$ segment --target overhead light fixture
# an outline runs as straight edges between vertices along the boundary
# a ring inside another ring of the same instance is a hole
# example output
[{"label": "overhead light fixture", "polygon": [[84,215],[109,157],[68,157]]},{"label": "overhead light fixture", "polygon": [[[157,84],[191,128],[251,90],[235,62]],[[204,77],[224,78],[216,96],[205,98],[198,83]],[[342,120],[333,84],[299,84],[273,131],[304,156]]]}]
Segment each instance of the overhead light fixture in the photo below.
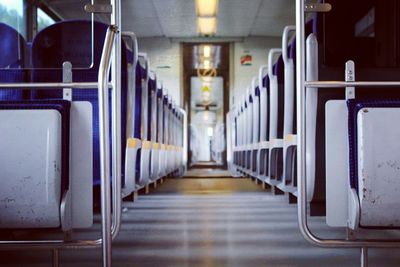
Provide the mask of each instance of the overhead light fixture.
[{"label": "overhead light fixture", "polygon": [[217,19],[214,17],[199,17],[198,20],[198,29],[201,35],[212,35],[216,33],[217,27]]},{"label": "overhead light fixture", "polygon": [[218,0],[196,0],[196,13],[198,17],[216,17],[218,10]]},{"label": "overhead light fixture", "polygon": [[209,45],[205,45],[203,48],[203,54],[205,58],[210,58],[211,56],[211,46]]}]

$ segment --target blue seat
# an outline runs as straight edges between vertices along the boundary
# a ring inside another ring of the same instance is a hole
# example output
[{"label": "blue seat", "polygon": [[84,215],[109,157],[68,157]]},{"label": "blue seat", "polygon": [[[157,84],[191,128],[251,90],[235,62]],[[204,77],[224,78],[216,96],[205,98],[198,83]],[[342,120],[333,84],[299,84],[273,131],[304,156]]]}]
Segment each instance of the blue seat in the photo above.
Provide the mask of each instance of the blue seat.
[{"label": "blue seat", "polygon": [[[22,36],[15,29],[8,25],[4,23],[0,23],[0,50],[1,54],[0,61],[0,83],[8,83],[25,82],[27,81],[26,72],[23,68],[24,68],[26,47],[26,42]],[[7,89],[0,89],[0,101],[5,100],[22,100],[26,98],[24,94],[23,90]]]},{"label": "blue seat", "polygon": [[151,77],[148,81],[148,96],[147,100],[148,104],[148,113],[147,120],[148,118],[147,129],[147,140],[152,140],[153,135],[153,131],[157,130],[152,128],[155,128],[153,127],[152,118],[154,110],[153,109],[153,95],[155,95],[155,91],[157,90],[157,83],[155,79],[151,79]]},{"label": "blue seat", "polygon": [[[261,120],[265,120],[266,132],[265,138],[260,136],[260,141],[270,141],[269,133],[270,129],[270,115],[269,117],[270,109],[270,96],[269,81],[269,77],[267,74],[263,79],[263,88],[265,88],[266,92],[266,108],[267,106],[265,119],[260,116],[260,133],[261,131]],[[268,175],[269,171],[269,151],[265,149],[264,149],[260,151],[260,163],[259,161],[260,167],[260,176],[264,176]]]},{"label": "blue seat", "polygon": [[[98,71],[105,37],[108,25],[98,22],[94,22],[82,20],[75,20],[71,21],[65,21],[54,24],[46,28],[37,34],[32,45],[32,61],[33,67],[31,80],[34,82],[62,82],[62,64],[66,61],[72,62],[73,70],[73,82],[97,82],[98,78]],[[97,88],[92,89],[79,89],[73,90],[72,101],[88,101],[92,104],[93,120],[92,118],[93,134],[93,179],[94,185],[100,185],[100,163],[99,140],[98,96]],[[127,55],[124,43],[122,43],[121,56],[122,61],[121,104],[122,141],[121,145],[124,149],[126,145],[126,110],[127,78]],[[32,99],[63,99],[62,90],[37,90],[32,95]],[[124,170],[125,153],[122,153],[122,170]],[[92,27],[93,26],[94,37],[92,41]]]},{"label": "blue seat", "polygon": [[163,104],[163,92],[162,88],[158,88],[157,91],[157,123],[156,127],[157,137],[157,141],[160,145],[161,144],[163,143],[162,132],[162,124],[163,108],[162,110]]},{"label": "blue seat", "polygon": [[[144,140],[144,136],[142,136],[143,123],[142,120],[142,99],[143,89],[143,82],[147,77],[147,71],[139,62],[135,69],[136,82],[135,87],[135,99],[134,104],[135,102],[134,119],[135,117],[134,126],[134,138],[141,139],[139,140]],[[140,185],[141,161],[141,149],[139,149],[137,153],[136,162],[136,175],[135,173],[136,184]]]}]

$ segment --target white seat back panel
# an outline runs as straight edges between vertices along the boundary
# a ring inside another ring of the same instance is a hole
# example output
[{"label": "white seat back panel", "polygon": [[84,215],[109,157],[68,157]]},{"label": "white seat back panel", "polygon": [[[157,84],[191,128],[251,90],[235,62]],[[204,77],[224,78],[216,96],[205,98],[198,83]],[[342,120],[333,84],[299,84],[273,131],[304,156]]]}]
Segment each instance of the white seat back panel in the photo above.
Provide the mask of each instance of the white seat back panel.
[{"label": "white seat back panel", "polygon": [[326,116],[325,125],[326,129],[325,133],[326,157],[326,221],[329,226],[334,227],[346,227],[348,218],[348,190],[349,186],[348,167],[348,133],[347,108],[345,100],[329,100],[326,105]]},{"label": "white seat back panel", "polygon": [[0,195],[0,228],[27,228],[56,227],[60,226],[61,163],[61,114],[54,110],[0,110],[0,117],[0,165],[0,178],[1,182]]},{"label": "white seat back panel", "polygon": [[400,126],[397,122],[400,115],[400,108],[362,108],[357,115],[358,160],[358,191],[361,211],[360,216],[360,226],[390,227],[400,227],[400,214],[399,210],[400,202],[400,144],[399,140],[400,132]]}]

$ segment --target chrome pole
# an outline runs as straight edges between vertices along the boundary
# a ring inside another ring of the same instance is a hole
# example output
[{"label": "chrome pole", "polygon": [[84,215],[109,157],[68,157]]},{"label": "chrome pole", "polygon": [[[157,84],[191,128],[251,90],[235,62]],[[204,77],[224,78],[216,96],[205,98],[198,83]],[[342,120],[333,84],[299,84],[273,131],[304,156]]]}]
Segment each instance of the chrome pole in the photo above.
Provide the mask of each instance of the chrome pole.
[{"label": "chrome pole", "polygon": [[54,267],[58,267],[59,265],[59,250],[56,248],[52,250],[53,254],[53,264],[52,266]]},{"label": "chrome pole", "polygon": [[110,173],[110,150],[109,146],[110,142],[109,129],[109,102],[108,97],[109,93],[108,84],[108,75],[111,63],[112,49],[118,30],[116,26],[110,26],[107,31],[103,52],[104,57],[102,57],[99,68],[98,81],[99,114],[100,160],[101,188],[101,209],[102,231],[102,238],[103,242],[102,244],[103,266],[107,267],[111,266],[112,258],[112,254],[111,245],[112,241],[111,226],[111,211],[110,196],[111,198],[109,177]]},{"label": "chrome pole", "polygon": [[[113,195],[112,193],[113,203],[112,237],[113,239],[118,235],[121,222],[121,203],[122,199],[121,190],[122,185],[121,176],[121,122],[121,34],[117,31],[115,37],[114,50],[112,56],[113,65],[112,66],[112,79],[111,83],[114,89],[112,92],[112,183]],[[121,0],[112,0],[111,3],[113,7],[113,11],[111,17],[111,24],[115,26],[118,30],[121,24]]]},{"label": "chrome pole", "polygon": [[361,267],[368,267],[368,248],[366,247],[361,247]]}]

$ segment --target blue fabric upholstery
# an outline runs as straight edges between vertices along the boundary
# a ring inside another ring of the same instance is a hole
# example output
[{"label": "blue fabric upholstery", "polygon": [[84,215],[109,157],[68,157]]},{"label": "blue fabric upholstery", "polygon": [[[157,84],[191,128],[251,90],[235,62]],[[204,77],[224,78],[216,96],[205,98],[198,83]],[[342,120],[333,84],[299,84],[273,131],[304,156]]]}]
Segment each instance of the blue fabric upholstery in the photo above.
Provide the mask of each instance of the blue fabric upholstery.
[{"label": "blue fabric upholstery", "polygon": [[152,112],[152,95],[155,94],[154,91],[156,91],[156,80],[150,79],[148,81],[148,117],[147,115],[148,122],[147,129],[148,127],[147,136],[147,140],[151,140],[152,132],[156,130],[151,128]]},{"label": "blue fabric upholstery", "polygon": [[266,131],[267,135],[266,136],[266,140],[261,140],[264,141],[269,141],[269,130],[270,120],[269,116],[270,110],[270,91],[269,86],[270,80],[268,75],[266,75],[263,79],[263,85],[265,89],[266,87],[267,101],[267,107],[266,122],[266,127],[267,127]]},{"label": "blue fabric upholstery", "polygon": [[157,138],[157,142],[161,143],[162,141],[162,137],[160,135],[161,129],[159,129],[159,123],[162,118],[159,117],[159,112],[158,110],[161,109],[162,111],[162,105],[163,107],[162,100],[162,90],[160,87],[158,90],[157,88],[157,122],[156,126]]},{"label": "blue fabric upholstery", "polygon": [[[96,82],[98,79],[98,70],[102,52],[105,36],[108,25],[98,22],[94,22],[82,20],[75,20],[71,21],[65,21],[54,24],[46,28],[37,34],[33,42],[32,49],[32,62],[33,66],[32,77],[32,81],[37,82],[62,82],[62,66],[63,62],[68,61],[72,63],[73,69],[73,82]],[[100,168],[99,135],[98,98],[97,88],[93,89],[77,89],[73,91],[73,101],[88,101],[92,104],[93,118],[92,124],[93,128],[93,178],[95,186],[100,183]],[[123,150],[126,146],[126,109],[127,77],[127,62],[126,49],[124,43],[122,43],[121,55],[122,61],[121,103],[122,143],[121,145]],[[32,98],[37,99],[62,99],[62,90],[38,90],[32,94]],[[122,153],[122,170],[124,170],[125,157],[125,153]],[[92,41],[92,28],[94,33],[94,37]]]},{"label": "blue fabric upholstery", "polygon": [[69,188],[69,159],[70,120],[70,102],[61,100],[53,100],[51,101],[8,101],[0,102],[0,110],[18,110],[22,109],[27,110],[57,110],[61,115],[62,122],[61,139],[62,144],[61,153],[61,159],[62,163],[61,170],[61,178],[62,192]]},{"label": "blue fabric upholstery", "polygon": [[163,111],[164,109],[163,116],[163,122],[162,126],[164,130],[164,133],[162,139],[162,143],[165,144],[166,144],[166,137],[165,139],[166,132],[167,128],[166,130],[166,125],[165,121],[166,117],[166,113],[168,106],[168,97],[169,96],[165,95],[163,97]]},{"label": "blue fabric upholstery", "polygon": [[143,81],[146,79],[147,75],[147,70],[144,68],[139,64],[138,64],[135,69],[136,79],[135,100],[135,112],[134,119],[135,117],[134,133],[134,137],[139,139],[143,139],[141,135],[141,129],[143,124],[142,121],[142,101]]},{"label": "blue fabric upholstery", "polygon": [[[0,22],[0,51],[1,55],[0,60],[0,83],[7,83],[26,82],[26,75],[25,70],[22,69],[24,66],[26,46],[26,43],[24,39],[15,29],[8,25]],[[25,98],[24,95],[23,90],[7,89],[0,89],[0,101],[5,100],[22,100]]]},{"label": "blue fabric upholstery", "polygon": [[282,55],[281,55],[273,67],[273,74],[277,76],[278,88],[278,115],[277,113],[278,118],[277,133],[277,138],[283,139],[283,134],[284,112],[284,64],[283,60]]},{"label": "blue fabric upholstery", "polygon": [[[135,120],[134,131],[134,137],[143,140],[146,138],[142,134],[143,121],[142,120],[142,94],[147,92],[143,92],[144,88],[143,87],[144,83],[147,78],[147,69],[140,64],[137,64],[135,71],[136,78],[135,99],[135,112],[134,116]],[[141,157],[141,149],[138,150],[136,165],[136,182],[140,182],[141,165],[140,167]]]},{"label": "blue fabric upholstery", "polygon": [[358,153],[357,149],[358,145],[357,138],[357,115],[360,110],[364,108],[387,108],[400,107],[400,99],[374,100],[362,100],[352,99],[347,101],[348,113],[348,126],[349,148],[349,170],[350,186],[358,191]]}]

